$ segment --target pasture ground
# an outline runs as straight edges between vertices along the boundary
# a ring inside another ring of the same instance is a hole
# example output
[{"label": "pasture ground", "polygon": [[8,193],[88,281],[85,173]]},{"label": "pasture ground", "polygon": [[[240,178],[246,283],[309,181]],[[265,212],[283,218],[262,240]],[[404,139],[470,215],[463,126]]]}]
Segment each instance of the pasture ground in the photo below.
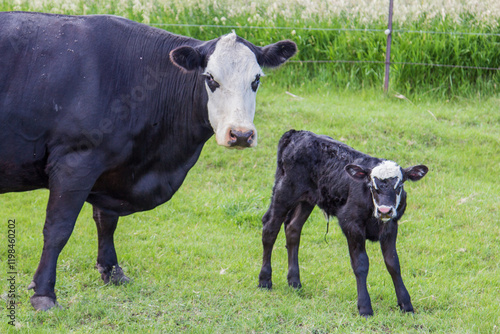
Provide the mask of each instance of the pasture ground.
[{"label": "pasture ground", "polygon": [[[328,333],[337,332],[412,333],[500,333],[500,275],[500,180],[500,98],[456,100],[452,102],[412,101],[383,96],[372,91],[346,92],[298,89],[291,92],[301,98],[290,97],[281,87],[266,85],[265,77],[258,97],[256,123],[260,135],[258,148],[243,151],[227,150],[216,146],[213,138],[208,142],[198,162],[172,200],[154,210],[121,218],[116,234],[116,244],[121,267],[135,281],[126,287],[105,286],[94,268],[97,251],[97,238],[90,205],[85,205],[71,238],[59,258],[56,292],[63,309],[36,313],[28,302],[32,292],[26,289],[38,264],[43,244],[42,230],[48,191],[0,195],[0,253],[2,261],[0,265],[0,333],[104,333],[112,330],[125,333]],[[286,254],[284,232],[280,232],[273,256],[273,291],[264,291],[257,288],[262,253],[260,220],[268,206],[273,184],[277,144],[281,135],[290,128],[305,129],[331,136],[369,154],[395,160],[405,167],[411,164],[427,164],[431,170],[423,180],[405,187],[409,195],[407,212],[401,222],[398,246],[404,279],[416,311],[415,315],[403,314],[398,309],[391,279],[385,268],[378,244],[367,244],[371,265],[368,280],[375,315],[367,320],[357,315],[355,279],[350,266],[346,241],[335,220],[326,235],[326,222],[321,212],[316,208],[303,229],[300,252],[302,289],[294,292],[286,283]],[[8,325],[6,305],[7,277],[7,225],[9,218],[16,221],[16,329]]]}]

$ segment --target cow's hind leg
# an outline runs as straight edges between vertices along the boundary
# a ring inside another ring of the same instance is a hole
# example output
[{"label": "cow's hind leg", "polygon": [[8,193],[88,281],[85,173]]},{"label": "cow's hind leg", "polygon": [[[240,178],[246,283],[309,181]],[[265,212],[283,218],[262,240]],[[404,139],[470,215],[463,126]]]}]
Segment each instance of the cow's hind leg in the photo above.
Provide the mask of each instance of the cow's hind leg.
[{"label": "cow's hind leg", "polygon": [[109,214],[94,206],[93,209],[93,217],[96,224],[98,235],[98,253],[96,266],[103,280],[106,284],[111,282],[116,285],[128,283],[130,279],[124,275],[122,268],[118,264],[114,243],[114,234],[118,220],[118,215]]},{"label": "cow's hind leg", "polygon": [[36,310],[47,310],[57,305],[56,297],[54,289],[56,281],[56,269],[58,257],[63,248],[67,242],[73,230],[78,215],[88,195],[90,188],[86,188],[84,181],[69,185],[67,180],[65,185],[53,181],[50,187],[50,192],[45,223],[43,231],[44,241],[44,245],[40,261],[32,282],[27,289],[34,289],[35,293],[30,299],[33,306]]},{"label": "cow's hind leg", "polygon": [[301,288],[300,276],[298,260],[298,252],[302,227],[313,210],[314,206],[302,201],[290,215],[290,219],[285,222],[285,228],[288,257],[288,273],[287,277],[289,286],[296,288]]}]

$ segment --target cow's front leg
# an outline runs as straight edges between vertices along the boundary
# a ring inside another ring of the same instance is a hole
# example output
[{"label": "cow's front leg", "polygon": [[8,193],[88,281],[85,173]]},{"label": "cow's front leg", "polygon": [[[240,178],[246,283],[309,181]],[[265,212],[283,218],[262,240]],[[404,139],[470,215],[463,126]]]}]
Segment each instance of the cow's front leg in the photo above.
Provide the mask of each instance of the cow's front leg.
[{"label": "cow's front leg", "polygon": [[56,279],[56,269],[58,257],[63,248],[67,242],[73,230],[78,215],[88,194],[88,191],[67,191],[51,190],[48,203],[45,223],[43,231],[44,241],[43,249],[40,261],[32,282],[27,289],[34,289],[35,293],[30,299],[33,307],[37,310],[47,310],[57,305],[56,296],[54,290]]},{"label": "cow's front leg", "polygon": [[302,202],[301,202],[292,213],[290,219],[285,222],[285,228],[288,258],[288,273],[287,277],[289,286],[297,289],[301,288],[300,273],[298,259],[298,253],[300,241],[301,231],[304,224],[315,206]]},{"label": "cow's front leg", "polygon": [[116,285],[128,283],[130,279],[124,275],[122,268],[118,264],[114,243],[114,233],[116,229],[118,220],[118,216],[116,215],[109,214],[93,205],[93,217],[96,224],[98,235],[98,253],[96,267],[101,275],[101,277],[106,284],[110,282]]},{"label": "cow's front leg", "polygon": [[391,276],[395,289],[398,304],[401,310],[405,312],[414,312],[413,307],[411,301],[410,296],[404,284],[401,276],[400,265],[398,255],[396,249],[397,227],[397,223],[395,222],[393,223],[396,224],[396,230],[390,233],[385,236],[380,240],[381,248],[387,269]]},{"label": "cow's front leg", "polygon": [[367,278],[369,267],[369,261],[365,247],[365,238],[359,235],[347,234],[347,238],[351,261],[351,265],[355,275],[357,284],[358,302],[358,310],[360,315],[367,317],[373,315],[370,297],[367,288]]}]

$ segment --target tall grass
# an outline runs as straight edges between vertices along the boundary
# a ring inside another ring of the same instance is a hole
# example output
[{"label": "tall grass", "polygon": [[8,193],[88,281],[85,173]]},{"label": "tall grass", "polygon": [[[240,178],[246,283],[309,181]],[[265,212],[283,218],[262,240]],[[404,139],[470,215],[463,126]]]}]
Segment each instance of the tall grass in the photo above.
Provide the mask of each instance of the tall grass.
[{"label": "tall grass", "polygon": [[[0,10],[32,10],[71,14],[91,14],[102,13],[115,14],[200,39],[211,39],[235,29],[238,34],[259,46],[285,38],[293,39],[298,45],[300,51],[294,60],[306,63],[289,62],[280,73],[273,73],[271,81],[281,86],[292,87],[304,86],[349,89],[372,87],[379,89],[383,86],[385,60],[386,36],[383,32],[387,27],[388,1],[349,1],[327,0],[319,1],[291,0],[248,2],[244,1],[174,0],[139,1],[125,0],[93,1],[47,0],[42,1],[2,0]],[[393,43],[391,60],[396,63],[391,66],[390,85],[392,91],[412,96],[422,94],[447,99],[461,97],[497,95],[500,90],[500,71],[464,68],[440,67],[417,65],[422,63],[492,68],[500,68],[500,3],[495,0],[480,1],[464,0],[436,1],[408,1],[396,1],[394,11]],[[314,30],[314,29],[373,29],[382,31],[351,31]],[[194,27],[164,26],[162,24],[182,24],[203,25]],[[455,32],[475,33],[475,35],[448,34]],[[312,64],[307,61],[333,61]],[[431,31],[436,33],[406,31]]]},{"label": "tall grass", "polygon": [[[2,0],[0,10],[32,10],[71,14],[91,14],[102,13],[115,14],[200,39],[213,39],[234,29],[238,34],[258,45],[265,44],[286,38],[294,40],[298,45],[300,53],[293,59],[307,63],[290,62],[278,73],[272,73],[271,81],[281,86],[292,87],[302,86],[353,89],[372,87],[381,89],[383,81],[386,43],[388,1],[349,1],[327,0],[320,1],[290,0],[249,2],[243,1],[176,0],[136,1],[128,0],[90,1],[46,0],[42,1]],[[492,68],[500,68],[500,4],[497,0],[477,1],[468,0],[426,1],[395,1],[392,54],[390,85],[392,91],[412,96],[423,94],[446,99],[461,97],[497,95],[500,90],[500,70],[491,70],[427,66],[401,63],[436,64]],[[315,30],[315,29],[367,29],[367,31],[351,31]],[[203,25],[192,27],[166,26],[162,24],[182,24]],[[475,35],[448,34],[455,32],[475,33]],[[334,61],[334,63],[311,63],[307,61]],[[436,33],[406,31],[431,31]]]}]

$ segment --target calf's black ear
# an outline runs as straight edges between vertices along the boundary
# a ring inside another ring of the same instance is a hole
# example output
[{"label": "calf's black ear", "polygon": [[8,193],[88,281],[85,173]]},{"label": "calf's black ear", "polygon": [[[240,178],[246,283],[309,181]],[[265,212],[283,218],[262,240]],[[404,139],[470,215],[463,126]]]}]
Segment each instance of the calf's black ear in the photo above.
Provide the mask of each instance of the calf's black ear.
[{"label": "calf's black ear", "polygon": [[180,46],[170,52],[170,61],[179,68],[184,71],[191,71],[201,66],[202,62],[202,55],[195,49],[189,46]]},{"label": "calf's black ear", "polygon": [[293,41],[289,40],[285,40],[263,47],[261,50],[262,53],[258,56],[258,62],[260,66],[270,68],[279,66],[285,62],[294,55],[297,51],[297,46]]},{"label": "calf's black ear", "polygon": [[405,182],[406,180],[417,181],[421,179],[426,175],[428,171],[428,167],[424,165],[416,165],[418,166],[414,166],[403,169],[404,178]]},{"label": "calf's black ear", "polygon": [[362,181],[364,181],[368,179],[370,173],[364,169],[360,166],[352,164],[347,164],[344,168],[348,175],[355,180]]}]

